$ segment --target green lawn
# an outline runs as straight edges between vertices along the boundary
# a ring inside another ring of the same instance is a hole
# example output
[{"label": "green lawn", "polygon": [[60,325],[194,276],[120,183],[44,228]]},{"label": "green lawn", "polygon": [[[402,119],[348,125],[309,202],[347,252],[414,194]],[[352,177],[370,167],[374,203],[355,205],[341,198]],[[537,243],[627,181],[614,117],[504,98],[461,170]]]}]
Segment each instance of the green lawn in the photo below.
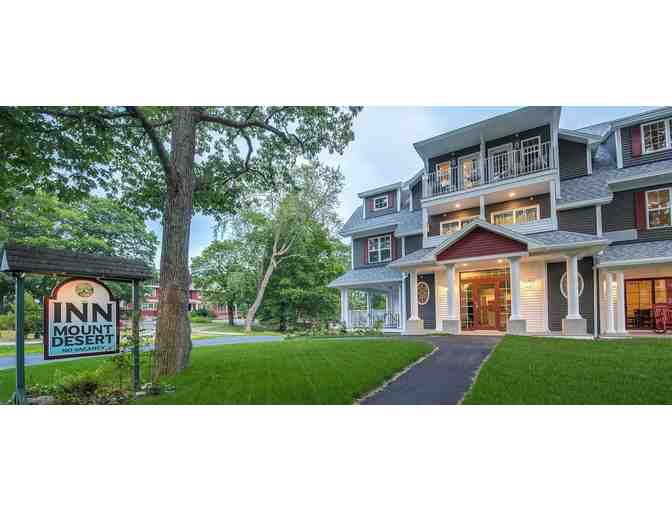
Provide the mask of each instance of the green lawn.
[{"label": "green lawn", "polygon": [[[154,397],[147,397],[136,401],[142,404],[348,404],[374,388],[409,364],[432,350],[431,344],[422,342],[393,340],[354,340],[308,340],[204,347],[192,350],[191,367],[179,375],[162,381],[174,385],[177,391]],[[94,369],[102,364],[111,365],[105,359],[91,359],[27,367],[27,381],[48,384],[53,382],[56,370],[62,374]],[[14,383],[14,370],[2,370],[0,374],[0,402],[6,402],[12,395]],[[105,370],[105,377],[114,378],[114,370]]]},{"label": "green lawn", "polygon": [[[30,354],[43,353],[43,345],[40,341],[40,343],[33,344],[33,343],[25,345],[25,353]],[[0,357],[7,356],[15,356],[16,352],[15,346],[11,345],[2,345],[0,348]]]},{"label": "green lawn", "polygon": [[[208,323],[202,323],[192,324],[192,330],[195,330],[199,332],[214,332],[237,333],[235,334],[245,335],[243,326],[236,325],[232,326],[227,323],[229,322],[221,321],[215,321]],[[266,327],[258,325],[253,325],[251,335],[258,336],[276,336],[283,335],[283,333],[277,331],[271,330]]]},{"label": "green lawn", "polygon": [[639,339],[612,341],[594,341],[506,336],[497,347],[492,355],[482,368],[475,383],[464,400],[464,404],[672,404],[672,341],[659,339]]}]

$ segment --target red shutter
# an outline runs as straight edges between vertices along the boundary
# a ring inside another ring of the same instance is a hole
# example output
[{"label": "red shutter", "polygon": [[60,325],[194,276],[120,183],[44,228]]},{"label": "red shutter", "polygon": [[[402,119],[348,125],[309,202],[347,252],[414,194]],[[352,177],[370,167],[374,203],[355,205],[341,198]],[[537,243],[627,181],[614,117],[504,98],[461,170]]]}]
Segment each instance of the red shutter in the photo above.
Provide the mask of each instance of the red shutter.
[{"label": "red shutter", "polygon": [[388,195],[388,203],[390,208],[394,208],[396,207],[395,202],[396,192],[390,192]]},{"label": "red shutter", "polygon": [[367,211],[373,211],[374,208],[373,199],[367,199]]},{"label": "red shutter", "polygon": [[368,264],[368,238],[364,238],[363,241],[364,246],[363,249],[363,255],[364,259],[363,262],[364,264]]},{"label": "red shutter", "polygon": [[635,220],[635,223],[637,230],[646,230],[646,206],[645,191],[638,191],[634,193]]},{"label": "red shutter", "polygon": [[642,152],[642,146],[641,131],[640,126],[635,126],[631,128],[631,154],[633,157],[637,157],[641,156]]}]

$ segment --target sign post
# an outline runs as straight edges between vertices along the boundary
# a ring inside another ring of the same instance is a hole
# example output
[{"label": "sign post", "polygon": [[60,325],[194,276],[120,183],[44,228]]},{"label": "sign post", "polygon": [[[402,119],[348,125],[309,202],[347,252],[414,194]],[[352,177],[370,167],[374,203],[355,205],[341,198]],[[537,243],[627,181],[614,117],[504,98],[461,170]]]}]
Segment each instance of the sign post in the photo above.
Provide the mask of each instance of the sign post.
[{"label": "sign post", "polygon": [[16,347],[16,382],[14,400],[15,404],[21,404],[25,403],[25,358],[24,317],[24,275],[21,273],[15,273],[15,317]]}]

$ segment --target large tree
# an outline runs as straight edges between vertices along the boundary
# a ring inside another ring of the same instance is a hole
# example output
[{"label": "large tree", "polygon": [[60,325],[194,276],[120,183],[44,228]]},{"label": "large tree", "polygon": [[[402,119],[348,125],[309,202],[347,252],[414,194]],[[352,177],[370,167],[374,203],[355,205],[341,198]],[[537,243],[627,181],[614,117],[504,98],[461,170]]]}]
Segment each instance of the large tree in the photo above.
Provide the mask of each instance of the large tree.
[{"label": "large tree", "polygon": [[[323,150],[340,153],[353,138],[352,123],[360,108],[263,106],[235,107],[125,107],[0,107],[0,190],[7,185],[29,193],[36,187],[69,195],[87,193],[98,186],[150,216],[161,216],[163,229],[161,252],[159,321],[156,330],[155,376],[173,374],[187,367],[191,348],[188,297],[189,282],[188,252],[191,218],[196,210],[217,217],[239,210],[240,202],[253,191],[272,189],[276,184],[292,180],[291,171],[298,158],[313,159]],[[0,191],[0,201],[11,202],[12,197]]]},{"label": "large tree", "polygon": [[304,164],[294,169],[294,186],[287,187],[261,197],[256,206],[234,217],[228,226],[230,235],[234,238],[241,240],[245,254],[244,258],[256,273],[257,285],[257,294],[246,313],[245,332],[250,332],[257,312],[262,303],[269,281],[281,263],[300,254],[297,248],[302,239],[308,237],[311,230],[316,227],[334,229],[340,222],[336,209],[338,202],[338,195],[343,186],[343,177],[340,170],[323,165]]}]

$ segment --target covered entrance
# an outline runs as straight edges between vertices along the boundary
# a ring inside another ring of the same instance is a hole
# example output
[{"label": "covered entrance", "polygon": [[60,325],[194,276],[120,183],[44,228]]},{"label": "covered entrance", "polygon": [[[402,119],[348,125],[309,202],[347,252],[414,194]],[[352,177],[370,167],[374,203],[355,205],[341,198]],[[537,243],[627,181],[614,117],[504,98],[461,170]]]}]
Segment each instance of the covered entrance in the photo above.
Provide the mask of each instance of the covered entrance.
[{"label": "covered entrance", "polygon": [[511,293],[509,272],[508,268],[480,271],[464,272],[460,273],[460,312],[461,328],[468,331],[479,330],[494,330],[505,331],[507,320],[510,314]]}]

